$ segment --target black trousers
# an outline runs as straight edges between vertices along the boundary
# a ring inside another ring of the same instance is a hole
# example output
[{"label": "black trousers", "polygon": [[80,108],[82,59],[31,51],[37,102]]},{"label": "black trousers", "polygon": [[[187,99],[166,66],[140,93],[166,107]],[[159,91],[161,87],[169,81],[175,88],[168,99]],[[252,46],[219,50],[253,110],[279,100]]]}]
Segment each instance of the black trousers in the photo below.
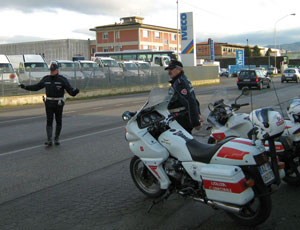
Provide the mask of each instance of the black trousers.
[{"label": "black trousers", "polygon": [[61,127],[62,125],[62,116],[64,104],[64,102],[62,102],[60,106],[58,103],[58,101],[54,101],[46,100],[45,105],[47,120],[47,125],[48,127],[52,127],[53,121],[55,115],[56,125],[57,126]]},{"label": "black trousers", "polygon": [[190,123],[189,120],[189,116],[180,116],[176,118],[176,120],[185,130],[191,134],[192,132],[193,127]]}]

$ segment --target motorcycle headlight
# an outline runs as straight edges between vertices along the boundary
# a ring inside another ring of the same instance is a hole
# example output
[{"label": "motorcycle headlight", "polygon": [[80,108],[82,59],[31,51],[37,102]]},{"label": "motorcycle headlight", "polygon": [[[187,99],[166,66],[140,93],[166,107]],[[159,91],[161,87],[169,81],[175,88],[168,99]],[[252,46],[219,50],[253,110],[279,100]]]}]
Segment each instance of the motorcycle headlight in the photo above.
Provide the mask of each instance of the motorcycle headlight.
[{"label": "motorcycle headlight", "polygon": [[123,121],[127,121],[130,120],[131,116],[130,112],[128,111],[127,111],[123,113],[122,116]]}]

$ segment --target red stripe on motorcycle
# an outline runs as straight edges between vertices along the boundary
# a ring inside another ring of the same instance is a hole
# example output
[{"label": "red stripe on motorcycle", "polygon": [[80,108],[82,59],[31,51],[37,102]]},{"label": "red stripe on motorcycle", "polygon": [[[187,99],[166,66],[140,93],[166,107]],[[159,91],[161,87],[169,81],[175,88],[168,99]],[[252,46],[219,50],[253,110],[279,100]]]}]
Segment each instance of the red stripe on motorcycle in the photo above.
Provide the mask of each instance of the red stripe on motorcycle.
[{"label": "red stripe on motorcycle", "polygon": [[243,178],[243,179],[236,183],[222,182],[219,181],[203,180],[204,188],[207,190],[211,190],[223,192],[235,193],[239,194],[246,190],[247,189],[245,185],[246,179],[247,178]]},{"label": "red stripe on motorcycle", "polygon": [[292,127],[290,126],[285,126],[284,129],[290,129]]},{"label": "red stripe on motorcycle", "polygon": [[229,142],[235,142],[248,145],[251,146],[252,146],[252,142],[250,141],[244,140],[234,139]]},{"label": "red stripe on motorcycle", "polygon": [[221,140],[225,139],[226,136],[225,133],[213,133],[212,135],[216,140],[218,142],[223,141]]},{"label": "red stripe on motorcycle", "polygon": [[218,157],[231,159],[236,160],[243,160],[244,156],[247,154],[249,154],[249,152],[245,152],[237,149],[226,147],[222,147],[222,148],[219,152],[217,156]]},{"label": "red stripe on motorcycle", "polygon": [[157,171],[156,171],[158,166],[152,166],[150,165],[149,167],[160,180],[160,177]]},{"label": "red stripe on motorcycle", "polygon": [[[284,149],[283,145],[281,144],[277,144],[276,146],[275,144],[276,151],[283,151]],[[264,144],[265,147],[269,147],[269,145],[268,144]]]}]

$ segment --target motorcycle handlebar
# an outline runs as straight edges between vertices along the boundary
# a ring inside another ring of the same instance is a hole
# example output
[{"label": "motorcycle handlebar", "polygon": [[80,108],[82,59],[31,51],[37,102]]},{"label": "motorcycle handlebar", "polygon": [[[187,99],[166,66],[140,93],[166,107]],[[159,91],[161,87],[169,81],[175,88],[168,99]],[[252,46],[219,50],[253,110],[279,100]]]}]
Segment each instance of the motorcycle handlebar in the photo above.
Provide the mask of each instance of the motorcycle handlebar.
[{"label": "motorcycle handlebar", "polygon": [[235,109],[238,109],[243,106],[248,106],[249,104],[250,103],[245,103],[243,104],[232,104],[231,107]]}]

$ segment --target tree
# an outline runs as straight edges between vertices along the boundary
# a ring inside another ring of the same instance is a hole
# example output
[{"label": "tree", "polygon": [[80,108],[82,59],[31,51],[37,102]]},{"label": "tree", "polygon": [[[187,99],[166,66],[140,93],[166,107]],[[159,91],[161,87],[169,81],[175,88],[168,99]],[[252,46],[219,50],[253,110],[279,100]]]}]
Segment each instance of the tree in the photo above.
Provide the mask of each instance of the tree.
[{"label": "tree", "polygon": [[272,53],[272,49],[270,48],[269,48],[266,53],[265,56],[270,57],[268,56],[272,56],[270,54]]},{"label": "tree", "polygon": [[253,55],[252,54],[251,50],[249,46],[246,46],[245,49],[245,57],[249,57]]},{"label": "tree", "polygon": [[253,48],[253,56],[261,56],[260,49],[257,45]]}]

